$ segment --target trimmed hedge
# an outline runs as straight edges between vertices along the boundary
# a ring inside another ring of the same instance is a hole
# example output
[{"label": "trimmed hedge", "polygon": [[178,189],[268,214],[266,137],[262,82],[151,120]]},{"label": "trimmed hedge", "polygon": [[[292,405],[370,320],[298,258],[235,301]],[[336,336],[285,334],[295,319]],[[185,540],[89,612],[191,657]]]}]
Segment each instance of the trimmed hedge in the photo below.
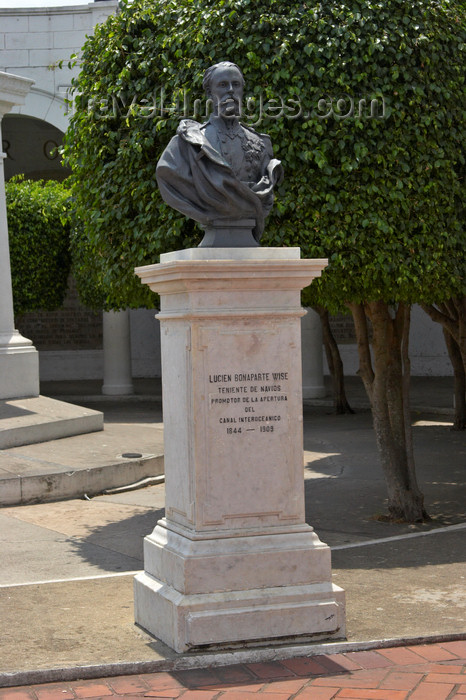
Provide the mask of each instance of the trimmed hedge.
[{"label": "trimmed hedge", "polygon": [[65,183],[50,181],[31,181],[16,177],[6,183],[7,210],[14,307],[15,316],[37,310],[54,310],[62,305],[66,291],[71,262],[69,246],[70,232],[70,192]]},{"label": "trimmed hedge", "polygon": [[[162,203],[155,180],[155,164],[182,117],[183,98],[203,98],[202,77],[207,66],[224,59],[235,61],[244,73],[250,105],[268,104],[269,114],[256,128],[270,134],[276,155],[284,164],[286,174],[261,243],[274,246],[299,245],[305,257],[330,257],[330,265],[320,281],[312,285],[306,304],[318,302],[335,311],[349,301],[426,302],[464,295],[464,233],[461,209],[465,157],[466,125],[464,118],[466,7],[462,0],[355,0],[350,3],[285,0],[136,0],[122,3],[121,12],[99,26],[83,47],[81,76],[75,81],[77,107],[66,137],[65,152],[67,164],[72,167],[73,190],[83,227],[73,238],[74,267],[80,292],[85,304],[106,309],[153,304],[153,296],[134,276],[133,267],[155,262],[161,252],[198,244],[199,228]],[[289,110],[279,118],[269,110],[283,101]],[[165,110],[160,114],[160,91],[165,90]]]}]

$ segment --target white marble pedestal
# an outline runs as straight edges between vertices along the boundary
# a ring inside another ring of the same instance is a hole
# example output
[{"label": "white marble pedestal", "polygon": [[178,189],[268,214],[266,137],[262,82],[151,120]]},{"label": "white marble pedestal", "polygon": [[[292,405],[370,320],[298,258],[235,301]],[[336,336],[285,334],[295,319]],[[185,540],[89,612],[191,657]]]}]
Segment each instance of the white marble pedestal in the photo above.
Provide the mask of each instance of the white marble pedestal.
[{"label": "white marble pedestal", "polygon": [[331,583],[330,550],[305,522],[303,462],[300,321],[302,314],[299,291],[321,273],[327,260],[300,260],[300,249],[207,249],[197,248],[163,255],[160,264],[137,268],[136,274],[161,297],[161,327],[166,493],[166,516],[145,540],[144,572],[135,577],[135,622],[179,652],[200,648],[344,638],[345,632],[344,592]]}]

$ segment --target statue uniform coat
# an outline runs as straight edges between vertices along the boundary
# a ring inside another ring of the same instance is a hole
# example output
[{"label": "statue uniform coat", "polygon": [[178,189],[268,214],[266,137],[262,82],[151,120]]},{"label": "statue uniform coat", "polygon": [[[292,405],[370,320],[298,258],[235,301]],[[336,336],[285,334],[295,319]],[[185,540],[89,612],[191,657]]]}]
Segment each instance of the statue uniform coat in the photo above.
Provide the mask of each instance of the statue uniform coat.
[{"label": "statue uniform coat", "polygon": [[204,225],[216,219],[255,219],[254,236],[258,242],[264,228],[264,220],[273,205],[273,187],[281,180],[283,171],[280,162],[273,158],[272,147],[269,137],[237,122],[232,123],[231,128],[226,128],[222,120],[214,115],[203,125],[193,120],[182,120],[174,136],[163,153],[157,165],[156,176],[161,194],[165,202],[180,212]]}]

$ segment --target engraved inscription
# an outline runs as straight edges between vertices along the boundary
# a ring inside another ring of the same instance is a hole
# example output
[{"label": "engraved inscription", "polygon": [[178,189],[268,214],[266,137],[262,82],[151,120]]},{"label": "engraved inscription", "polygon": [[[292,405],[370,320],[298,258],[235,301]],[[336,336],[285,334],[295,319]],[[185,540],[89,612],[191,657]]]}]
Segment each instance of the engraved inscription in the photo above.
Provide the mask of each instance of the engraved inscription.
[{"label": "engraved inscription", "polygon": [[213,414],[213,425],[217,424],[223,430],[226,435],[237,436],[258,433],[280,433],[286,431],[286,412],[288,397],[288,385],[289,379],[287,371],[266,371],[262,372],[234,372],[218,374],[209,374],[208,379],[210,391],[209,396],[209,406]]},{"label": "engraved inscription", "polygon": [[[302,446],[300,369],[289,343],[299,341],[299,320],[293,320],[293,324],[273,322],[258,326],[255,321],[244,319],[239,322],[227,322],[202,329],[203,382],[197,383],[198,411],[193,417],[199,430],[198,457],[207,468],[199,489],[203,500],[202,527],[221,529],[247,527],[264,527],[303,519],[303,509]],[[263,504],[263,490],[267,489],[267,508]],[[296,498],[297,489],[301,497]]]}]

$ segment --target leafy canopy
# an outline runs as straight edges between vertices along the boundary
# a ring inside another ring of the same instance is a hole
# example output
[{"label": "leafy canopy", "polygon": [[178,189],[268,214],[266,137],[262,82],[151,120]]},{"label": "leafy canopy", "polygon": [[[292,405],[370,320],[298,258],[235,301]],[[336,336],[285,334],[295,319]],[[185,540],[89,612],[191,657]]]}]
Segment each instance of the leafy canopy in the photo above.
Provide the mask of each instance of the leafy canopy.
[{"label": "leafy canopy", "polygon": [[[138,0],[123,3],[120,13],[99,26],[83,47],[81,76],[75,81],[76,106],[66,138],[65,157],[73,170],[72,181],[80,227],[73,237],[74,268],[82,298],[91,306],[109,308],[153,304],[155,298],[134,276],[133,267],[156,262],[161,252],[197,245],[201,235],[197,226],[166,206],[160,198],[155,179],[155,164],[183,116],[183,100],[190,100],[190,118],[195,97],[202,98],[203,71],[211,64],[223,60],[235,61],[244,72],[249,123],[271,136],[275,153],[285,165],[285,180],[277,193],[274,210],[268,219],[262,244],[276,246],[299,245],[304,257],[329,257],[331,263],[320,281],[312,286],[311,297],[336,311],[347,301],[433,301],[464,293],[464,239],[460,207],[464,173],[465,42],[466,10],[462,0],[355,0],[351,3],[285,0]],[[258,121],[261,102],[268,114]],[[164,110],[159,101],[163,89]]]},{"label": "leafy canopy", "polygon": [[21,176],[17,176],[6,182],[6,196],[14,309],[15,315],[38,310],[54,310],[62,305],[66,292],[71,263],[69,246],[70,236],[70,191],[66,183],[51,181],[35,181],[23,180]]}]

